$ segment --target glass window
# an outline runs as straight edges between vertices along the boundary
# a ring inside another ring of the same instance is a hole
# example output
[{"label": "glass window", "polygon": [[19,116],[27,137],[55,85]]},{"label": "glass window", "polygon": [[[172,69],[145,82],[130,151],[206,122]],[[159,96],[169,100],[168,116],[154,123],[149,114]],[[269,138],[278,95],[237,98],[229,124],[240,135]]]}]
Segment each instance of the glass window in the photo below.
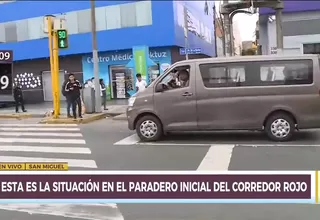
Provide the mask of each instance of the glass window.
[{"label": "glass window", "polygon": [[316,43],[312,44],[303,44],[303,50],[304,54],[320,54],[320,43]]},{"label": "glass window", "polygon": [[124,4],[120,5],[121,19],[121,28],[132,27],[138,26],[137,25],[136,11],[136,7],[135,3],[127,3],[129,4]]},{"label": "glass window", "polygon": [[208,88],[221,87],[231,86],[232,87],[237,86],[241,86],[243,82],[247,81],[246,80],[245,71],[245,66],[241,65],[235,65],[231,64],[221,65],[207,64],[204,64],[200,65],[200,70],[204,86]]},{"label": "glass window", "polygon": [[107,29],[106,17],[105,14],[106,16],[106,11],[105,7],[98,7],[100,8],[96,8],[96,30],[98,31],[102,31]]},{"label": "glass window", "polygon": [[73,11],[74,12],[69,12],[65,14],[66,23],[68,32],[68,34],[77,34],[78,32],[78,21],[77,12]]},{"label": "glass window", "polygon": [[9,42],[17,42],[17,32],[16,23],[14,22],[7,22],[9,23],[5,23],[5,36],[6,40],[4,41]]},{"label": "glass window", "polygon": [[43,17],[35,17],[37,18],[33,18],[27,19],[27,24],[28,30],[29,40],[38,39],[40,39],[48,36],[43,32]]},{"label": "glass window", "polygon": [[167,74],[159,83],[162,84],[164,89],[167,90],[171,90],[176,89],[189,87],[190,71],[190,66],[181,66],[177,67]]},{"label": "glass window", "polygon": [[78,28],[78,33],[86,33],[91,32],[91,17],[90,10],[88,9],[86,10],[79,11],[77,12]]},{"label": "glass window", "polygon": [[0,43],[5,43],[6,38],[5,35],[5,24],[4,23],[0,23]]},{"label": "glass window", "polygon": [[106,22],[107,30],[116,29],[122,28],[121,27],[121,14],[120,5],[113,5],[115,6],[111,6],[105,7]]},{"label": "glass window", "polygon": [[17,34],[17,40],[20,41],[24,41],[29,40],[28,27],[28,21],[26,20],[18,20],[17,22],[16,20]]},{"label": "glass window", "polygon": [[141,26],[152,25],[152,14],[151,1],[141,1],[136,3],[135,2],[136,10],[136,18],[137,26]]},{"label": "glass window", "polygon": [[313,69],[312,60],[302,60],[298,61],[297,60],[293,61],[280,61],[264,62],[260,64],[260,79],[263,85],[285,85],[306,84],[311,84],[313,81]]}]

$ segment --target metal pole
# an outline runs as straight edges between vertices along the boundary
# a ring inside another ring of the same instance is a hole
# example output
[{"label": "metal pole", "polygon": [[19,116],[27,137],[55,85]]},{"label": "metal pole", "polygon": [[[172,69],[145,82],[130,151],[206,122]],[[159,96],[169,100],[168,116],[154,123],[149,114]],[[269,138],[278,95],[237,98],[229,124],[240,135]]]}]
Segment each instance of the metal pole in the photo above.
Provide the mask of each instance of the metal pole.
[{"label": "metal pole", "polygon": [[54,17],[52,16],[47,16],[48,26],[48,39],[49,45],[50,63],[50,68],[52,84],[53,105],[54,113],[54,117],[56,118],[58,117],[58,113],[56,111],[57,108],[56,103],[57,105],[56,99],[56,95],[55,97],[56,92],[55,83],[56,85],[56,80],[54,60],[53,45],[53,21]]},{"label": "metal pole", "polygon": [[90,1],[91,5],[91,25],[92,31],[91,29],[92,35],[92,49],[93,59],[94,77],[95,97],[95,112],[98,113],[102,112],[101,107],[100,85],[99,80],[99,70],[98,55],[97,44],[96,29],[96,25],[95,6],[95,0],[92,0]]},{"label": "metal pole", "polygon": [[188,38],[188,12],[185,6],[184,9],[184,29],[185,45],[185,57],[187,61],[189,59],[188,54],[189,45]]},{"label": "metal pole", "polygon": [[282,53],[283,49],[283,40],[282,23],[282,9],[276,9],[276,32],[277,38],[276,36],[277,42],[277,53],[280,54]]},{"label": "metal pole", "polygon": [[[224,25],[224,29],[225,43],[224,48],[225,46],[225,54],[227,57],[230,56],[230,36],[229,27],[230,23],[229,20],[229,14],[223,14],[224,22],[223,20]],[[228,0],[223,0],[223,4],[227,4],[228,2]]]},{"label": "metal pole", "polygon": [[60,116],[60,92],[59,73],[59,57],[58,38],[57,33],[54,29],[53,34],[53,54],[54,66],[55,84],[53,87],[55,88],[55,99],[56,103],[54,115],[56,116],[54,117],[58,117],[59,114]]}]

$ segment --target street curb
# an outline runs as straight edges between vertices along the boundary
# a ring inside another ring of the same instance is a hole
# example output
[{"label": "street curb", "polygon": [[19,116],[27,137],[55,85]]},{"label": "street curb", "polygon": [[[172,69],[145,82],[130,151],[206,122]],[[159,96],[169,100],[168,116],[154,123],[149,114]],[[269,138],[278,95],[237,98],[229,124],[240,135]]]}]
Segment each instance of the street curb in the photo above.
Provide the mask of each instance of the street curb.
[{"label": "street curb", "polygon": [[19,114],[0,114],[0,119],[15,119],[19,120],[33,117],[32,114],[28,114],[28,113],[26,114],[23,113]]},{"label": "street curb", "polygon": [[119,115],[112,118],[112,120],[127,120],[127,118],[126,114],[119,114]]},{"label": "street curb", "polygon": [[50,118],[46,118],[40,121],[39,123],[42,124],[85,124],[98,120],[106,118],[108,115],[108,113],[100,113],[98,114],[90,115],[89,117],[81,119],[74,120],[74,119],[65,118],[55,119],[51,117]]}]

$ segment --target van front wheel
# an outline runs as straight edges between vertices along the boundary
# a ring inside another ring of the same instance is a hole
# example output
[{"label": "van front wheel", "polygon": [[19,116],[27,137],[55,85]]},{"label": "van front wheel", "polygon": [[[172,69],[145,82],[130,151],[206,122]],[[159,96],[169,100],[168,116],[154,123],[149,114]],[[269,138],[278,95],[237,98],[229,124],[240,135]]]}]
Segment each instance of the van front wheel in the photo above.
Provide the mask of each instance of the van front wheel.
[{"label": "van front wheel", "polygon": [[267,120],[265,128],[266,133],[271,140],[276,141],[282,142],[283,141],[288,141],[292,139],[293,134],[295,130],[295,124],[293,119],[289,115],[281,113],[277,114],[275,114],[270,116]]},{"label": "van front wheel", "polygon": [[163,130],[161,122],[155,117],[151,115],[146,115],[148,116],[144,116],[138,120],[136,126],[136,130],[137,134],[142,141],[155,141],[159,140],[162,136],[163,134]]}]

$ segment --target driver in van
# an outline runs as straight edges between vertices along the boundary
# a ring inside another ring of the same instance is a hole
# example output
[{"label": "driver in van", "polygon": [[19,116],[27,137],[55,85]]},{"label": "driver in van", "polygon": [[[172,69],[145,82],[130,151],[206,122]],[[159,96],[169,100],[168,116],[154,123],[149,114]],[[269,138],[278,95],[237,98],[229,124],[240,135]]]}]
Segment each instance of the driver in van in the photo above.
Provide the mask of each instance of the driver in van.
[{"label": "driver in van", "polygon": [[189,72],[187,70],[183,69],[184,70],[180,70],[177,74],[177,78],[173,78],[169,83],[168,81],[168,86],[172,88],[179,88],[188,87],[189,85]]}]

